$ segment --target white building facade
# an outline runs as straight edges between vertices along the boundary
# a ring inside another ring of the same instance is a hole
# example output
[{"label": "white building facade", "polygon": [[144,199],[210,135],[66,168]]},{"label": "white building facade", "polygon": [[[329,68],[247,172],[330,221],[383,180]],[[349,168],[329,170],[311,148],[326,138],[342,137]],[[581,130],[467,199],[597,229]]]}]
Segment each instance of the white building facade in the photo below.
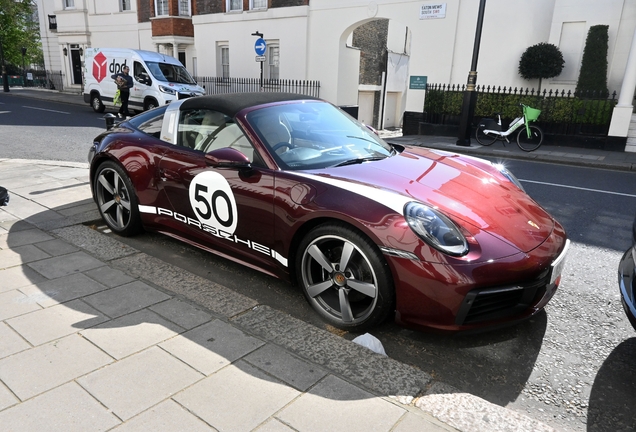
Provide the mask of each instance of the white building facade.
[{"label": "white building facade", "polygon": [[[266,78],[321,81],[320,97],[338,105],[360,105],[360,113],[369,111],[369,92],[381,91],[381,126],[399,126],[404,111],[422,112],[425,92],[418,83],[466,84],[471,62],[480,0],[415,1],[404,0],[38,0],[44,55],[47,70],[60,70],[65,74],[67,87],[81,89],[82,51],[88,47],[120,47],[158,51],[178,57],[194,76],[260,77],[260,65],[255,59],[255,32],[261,33],[267,45],[264,73]],[[526,81],[518,73],[519,58],[528,47],[541,42],[551,43],[559,47],[565,57],[565,68],[559,77],[542,81],[542,88],[571,91],[575,89],[588,30],[592,25],[609,25],[608,86],[610,92],[622,92],[623,120],[610,131],[617,136],[626,136],[627,103],[631,108],[635,83],[622,86],[636,27],[636,2],[626,0],[487,0],[480,46],[477,85],[537,88],[538,81]],[[360,84],[360,49],[351,45],[353,31],[364,23],[379,19],[389,20],[386,68],[378,86]],[[636,55],[631,66],[636,70]],[[51,18],[57,27],[51,28]]]}]

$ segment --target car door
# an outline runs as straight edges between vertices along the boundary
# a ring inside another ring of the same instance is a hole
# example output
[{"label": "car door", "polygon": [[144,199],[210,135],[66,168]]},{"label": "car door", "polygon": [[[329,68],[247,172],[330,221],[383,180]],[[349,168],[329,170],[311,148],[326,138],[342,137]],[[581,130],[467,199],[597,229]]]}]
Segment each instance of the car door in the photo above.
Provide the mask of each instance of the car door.
[{"label": "car door", "polygon": [[203,246],[208,247],[224,255],[228,255],[245,263],[272,272],[276,264],[274,251],[273,212],[273,198],[274,176],[270,169],[255,167],[248,169],[226,168],[218,169],[211,167],[205,157],[205,152],[227,147],[238,149],[253,161],[254,149],[237,124],[223,114],[207,110],[197,109],[179,112],[179,122],[176,128],[176,145],[170,147],[164,154],[158,165],[160,187],[169,199],[171,216],[166,222],[172,231]]},{"label": "car door", "polygon": [[129,101],[130,105],[140,109],[144,109],[144,95],[152,84],[152,80],[148,72],[141,62],[135,61],[133,63],[133,80],[134,86],[130,90],[130,97]]}]

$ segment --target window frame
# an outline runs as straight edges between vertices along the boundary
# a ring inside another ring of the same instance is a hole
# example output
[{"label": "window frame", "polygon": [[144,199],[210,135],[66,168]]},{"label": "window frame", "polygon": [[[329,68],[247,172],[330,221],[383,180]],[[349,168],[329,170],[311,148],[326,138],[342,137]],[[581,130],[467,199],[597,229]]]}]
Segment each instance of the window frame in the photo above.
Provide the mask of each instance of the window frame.
[{"label": "window frame", "polygon": [[[133,11],[132,10],[132,0],[119,0],[120,13],[121,12]],[[128,7],[126,8],[125,9],[126,3]]]},{"label": "window frame", "polygon": [[70,10],[75,9],[75,7],[74,0],[63,0],[64,11],[65,10]]},{"label": "window frame", "polygon": [[[217,76],[223,79],[230,79],[230,63],[229,42],[225,41],[217,42]],[[224,64],[223,54],[225,50],[227,53],[227,64]],[[227,71],[227,76],[225,75]]]},{"label": "window frame", "polygon": [[[170,15],[169,4],[169,0],[154,0],[155,10],[155,15],[156,17],[163,16],[168,16]],[[159,6],[161,5],[165,5],[165,13],[159,13]]]},{"label": "window frame", "polygon": [[[266,61],[267,63],[266,78],[270,80],[280,80],[280,45],[279,41],[273,41],[271,42],[267,41]],[[276,68],[276,76],[272,78],[272,68]],[[277,64],[272,63],[275,57],[277,61]],[[275,56],[271,51],[276,50]]]},{"label": "window frame", "polygon": [[[234,13],[243,12],[243,0],[226,0],[226,11],[229,13]],[[239,2],[240,4],[240,9],[232,9],[232,5],[233,1]]]},{"label": "window frame", "polygon": [[[250,10],[267,10],[268,8],[268,0],[250,0],[249,6]],[[254,6],[254,3],[257,1],[261,1],[265,3],[265,5],[263,6]]]},{"label": "window frame", "polygon": [[[179,16],[184,16],[188,17],[192,16],[191,0],[178,0],[178,10]],[[186,6],[187,10],[187,12],[183,13],[181,12],[183,11],[182,6]]]}]

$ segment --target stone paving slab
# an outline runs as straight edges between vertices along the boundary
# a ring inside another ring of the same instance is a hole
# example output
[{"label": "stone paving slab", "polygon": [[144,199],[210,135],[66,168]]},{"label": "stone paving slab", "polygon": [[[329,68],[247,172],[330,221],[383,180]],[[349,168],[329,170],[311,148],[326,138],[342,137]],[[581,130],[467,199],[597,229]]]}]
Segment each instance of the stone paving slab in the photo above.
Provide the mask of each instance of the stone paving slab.
[{"label": "stone paving slab", "polygon": [[177,298],[172,298],[169,300],[149,307],[149,309],[168,319],[184,329],[189,330],[212,320],[212,316],[208,313],[188,303]]},{"label": "stone paving slab", "polygon": [[108,318],[80,300],[74,300],[67,303],[54,306],[48,308],[35,311],[6,321],[11,327],[30,343],[35,346],[52,341],[77,332],[83,329],[92,327],[108,320]]},{"label": "stone paving slab", "polygon": [[165,301],[171,297],[141,281],[134,281],[127,284],[106,290],[84,297],[84,301],[99,311],[112,318],[116,318],[143,309],[147,307]]},{"label": "stone paving slab", "polygon": [[105,406],[123,420],[127,420],[151,407],[203,378],[202,375],[159,348],[154,347],[103,368],[77,380],[80,385]]},{"label": "stone paving slab", "polygon": [[38,248],[32,245],[27,245],[10,249],[4,249],[0,250],[0,269],[4,269],[41,260],[50,257],[50,255]]},{"label": "stone paving slab", "polygon": [[0,379],[16,395],[23,401],[98,369],[112,362],[112,358],[83,338],[75,334],[35,348],[0,360]]},{"label": "stone paving slab", "polygon": [[82,331],[82,335],[114,358],[121,359],[135,353],[139,352],[171,338],[181,333],[183,329],[161,317],[147,308]]},{"label": "stone paving slab", "polygon": [[172,400],[167,400],[142,413],[114,429],[113,432],[149,432],[147,431],[176,432],[184,431],[191,432],[215,432],[217,431]]},{"label": "stone paving slab", "polygon": [[153,257],[142,253],[110,262],[114,267],[126,271],[134,276],[147,280],[158,286],[163,287],[173,292],[199,304],[213,312],[224,317],[233,317],[258,305],[256,301],[215,283],[171,265]]},{"label": "stone paving slab", "polygon": [[284,385],[260,370],[242,361],[238,361],[201,381],[180,393],[173,398],[180,404],[218,430],[239,431],[249,431],[255,428],[299,396],[300,392]]},{"label": "stone paving slab", "polygon": [[105,431],[119,424],[119,420],[106,408],[76,383],[71,382],[23,403],[12,407],[0,412],[0,424],[5,431],[57,431],[72,432]]},{"label": "stone paving slab", "polygon": [[26,295],[33,301],[43,307],[48,307],[73,300],[99,292],[107,289],[107,287],[95,281],[82,273],[76,273],[70,275],[21,288],[20,291]]},{"label": "stone paving slab", "polygon": [[207,376],[226,366],[262,346],[264,342],[245,334],[233,326],[218,320],[210,322],[160,344],[159,346],[193,368]]},{"label": "stone paving slab", "polygon": [[390,431],[395,423],[406,414],[406,410],[398,405],[379,398],[339,378],[330,375],[275,416],[295,429],[310,432],[321,432],[327,429],[332,432],[371,431]]},{"label": "stone paving slab", "polygon": [[82,251],[78,251],[67,255],[54,257],[47,259],[40,259],[36,262],[31,262],[29,266],[44,276],[49,279],[53,279],[89,270],[103,266],[102,262]]},{"label": "stone paving slab", "polygon": [[31,348],[31,345],[26,342],[21,336],[3,322],[0,322],[0,359],[25,350]]},{"label": "stone paving slab", "polygon": [[12,232],[10,238],[8,234],[0,235],[0,249],[9,249],[9,248],[22,246],[54,239],[54,238],[39,229],[33,228],[27,230],[19,231],[15,233]]},{"label": "stone paving slab", "polygon": [[16,265],[16,266],[0,270],[0,280],[3,282],[0,285],[0,293],[11,290],[46,281],[47,279],[32,269],[27,266]]}]

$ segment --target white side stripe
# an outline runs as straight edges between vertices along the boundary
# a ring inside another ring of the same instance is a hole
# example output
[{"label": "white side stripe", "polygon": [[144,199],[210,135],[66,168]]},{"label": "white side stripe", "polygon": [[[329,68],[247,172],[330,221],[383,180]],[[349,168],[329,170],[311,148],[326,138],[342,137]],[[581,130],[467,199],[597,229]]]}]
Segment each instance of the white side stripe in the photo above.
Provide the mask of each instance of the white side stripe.
[{"label": "white side stripe", "polygon": [[157,208],[152,206],[148,206],[140,205],[138,206],[140,213],[158,214],[157,213]]},{"label": "white side stripe", "polygon": [[404,214],[404,206],[409,202],[414,201],[418,201],[417,199],[381,189],[357,183],[310,174],[296,172],[293,174],[334,186],[342,189],[347,190],[377,202],[391,209],[400,215]]}]

